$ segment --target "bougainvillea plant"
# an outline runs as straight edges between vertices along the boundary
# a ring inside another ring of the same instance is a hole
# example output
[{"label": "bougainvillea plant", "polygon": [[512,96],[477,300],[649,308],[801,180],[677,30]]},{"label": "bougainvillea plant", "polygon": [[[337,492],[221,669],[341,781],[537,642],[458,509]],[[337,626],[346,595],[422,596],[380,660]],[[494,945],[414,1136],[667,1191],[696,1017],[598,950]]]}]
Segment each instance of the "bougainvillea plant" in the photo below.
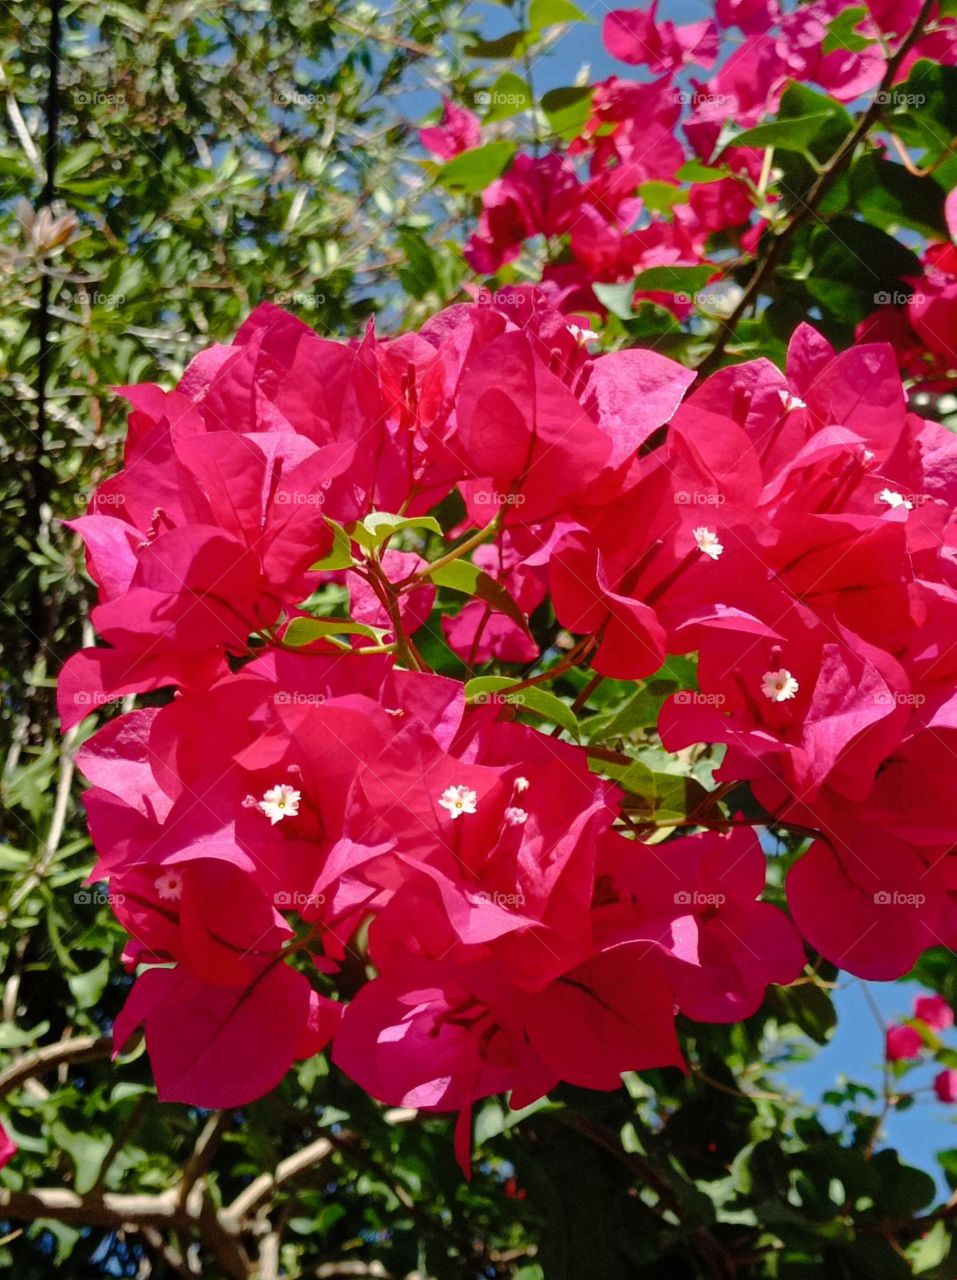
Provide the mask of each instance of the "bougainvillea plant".
[{"label": "bougainvillea plant", "polygon": [[[101,485],[76,522],[100,596],[91,618],[103,643],[70,658],[59,681],[64,725],[130,695],[160,695],[110,718],[79,752],[89,824],[115,911],[131,936],[125,962],[139,975],[114,1030],[118,1052],[142,1025],[160,1096],[206,1107],[239,1106],[273,1088],[294,1061],[323,1051],[380,1101],[459,1113],[457,1152],[468,1167],[472,1102],[502,1092],[518,1109],[562,1081],[594,1089],[616,1088],[622,1072],[684,1063],[674,1020],[736,1021],[756,1011],[769,983],[790,984],[805,968],[803,939],[829,961],[863,977],[897,977],[928,947],[957,938],[952,847],[956,817],[945,779],[954,745],[954,436],[908,411],[893,350],[877,343],[836,352],[808,325],[794,333],[785,373],[764,359],[728,367],[693,386],[694,372],[646,348],[590,355],[588,333],[531,287],[444,310],[415,333],[332,342],[268,303],[255,311],[232,343],[199,354],[175,391],[134,387],[124,470]],[[604,682],[655,698],[663,771],[595,740]],[[785,834],[805,847],[787,879],[788,914],[764,897],[768,854]],[[667,781],[695,792],[675,816]],[[572,674],[581,682],[574,698],[555,691]]]}]

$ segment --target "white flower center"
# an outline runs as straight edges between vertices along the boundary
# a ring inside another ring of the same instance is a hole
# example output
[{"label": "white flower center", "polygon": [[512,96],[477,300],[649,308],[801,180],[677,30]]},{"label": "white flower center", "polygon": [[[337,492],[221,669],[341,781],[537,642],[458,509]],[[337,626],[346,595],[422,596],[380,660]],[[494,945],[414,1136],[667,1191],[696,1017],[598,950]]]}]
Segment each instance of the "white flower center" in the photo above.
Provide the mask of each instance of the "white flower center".
[{"label": "white flower center", "polygon": [[766,672],[762,678],[762,693],[773,702],[780,702],[792,699],[799,690],[799,684],[795,677],[785,668],[780,668],[779,670]]},{"label": "white flower center", "polygon": [[779,394],[783,407],[786,412],[799,409],[806,409],[807,405],[804,401],[786,389],[783,388],[779,390]]},{"label": "white flower center", "polygon": [[529,815],[527,811],[520,807],[514,806],[510,806],[505,811],[505,820],[507,824],[512,826],[523,825],[527,822]]},{"label": "white flower center", "polygon": [[520,776],[515,779],[514,788],[517,793],[523,793],[528,790],[530,784],[528,779],[524,776]]},{"label": "white flower center", "polygon": [[167,871],[158,876],[154,884],[160,898],[165,901],[172,901],[177,900],[181,897],[183,886],[183,880],[181,875],[174,871]]},{"label": "white flower center", "polygon": [[908,510],[913,509],[913,503],[904,497],[902,493],[885,488],[877,496],[879,501],[883,502],[893,509],[904,508]]},{"label": "white flower center", "polygon": [[298,815],[301,796],[301,792],[287,784],[278,784],[268,789],[258,803],[258,807],[262,813],[270,819],[270,824],[274,825],[286,817],[294,817]]},{"label": "white flower center", "polygon": [[448,811],[453,820],[464,814],[474,814],[477,809],[477,793],[470,788],[460,785],[451,785],[444,791],[438,801],[439,805]]},{"label": "white flower center", "polygon": [[723,552],[724,548],[719,539],[717,533],[706,527],[698,527],[693,530],[693,536],[699,550],[713,560],[717,560]]}]

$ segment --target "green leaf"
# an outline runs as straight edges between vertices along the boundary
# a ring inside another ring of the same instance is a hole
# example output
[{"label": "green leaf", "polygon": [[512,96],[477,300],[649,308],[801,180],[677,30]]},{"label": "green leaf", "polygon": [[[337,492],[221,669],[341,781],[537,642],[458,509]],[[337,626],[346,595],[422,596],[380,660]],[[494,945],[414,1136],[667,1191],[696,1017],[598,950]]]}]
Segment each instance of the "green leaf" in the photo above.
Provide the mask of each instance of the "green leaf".
[{"label": "green leaf", "polygon": [[707,166],[695,159],[691,159],[684,162],[675,174],[676,179],[683,182],[700,183],[709,183],[728,178],[730,170],[726,169]]},{"label": "green leaf", "polygon": [[328,555],[319,560],[310,567],[314,571],[322,570],[329,571],[351,567],[356,563],[353,557],[351,539],[343,526],[327,517],[325,517],[333,532],[333,545]]},{"label": "green leaf", "polygon": [[549,26],[584,20],[586,15],[570,0],[531,0],[528,12],[528,19],[530,27],[534,30],[539,30]]},{"label": "green leaf", "polygon": [[957,67],[940,65],[922,58],[912,67],[908,80],[885,92],[882,104],[890,127],[907,145],[925,150],[923,163],[936,161],[950,152],[951,139],[957,134]]},{"label": "green leaf", "polygon": [[0,1022],[0,1049],[11,1049],[33,1044],[48,1032],[50,1024],[45,1021],[29,1029],[17,1027],[13,1022]]},{"label": "green leaf", "polygon": [[844,323],[855,323],[869,314],[884,297],[905,296],[910,290],[905,278],[921,275],[920,259],[897,239],[869,223],[841,215],[813,229],[810,241],[810,260],[804,284],[811,297]]},{"label": "green leaf", "polygon": [[615,284],[594,283],[592,287],[595,294],[599,301],[611,314],[622,319],[629,319],[632,314],[632,302],[635,290],[634,282],[629,281]]},{"label": "green leaf", "polygon": [[794,1024],[818,1044],[825,1045],[833,1033],[837,1021],[833,1003],[826,991],[811,982],[798,986],[785,988],[779,987],[770,987],[768,995],[771,1010],[782,1020]]},{"label": "green leaf", "polygon": [[518,29],[491,40],[479,40],[465,47],[466,56],[482,59],[512,58],[519,55],[533,43],[535,38],[532,33]]},{"label": "green leaf", "polygon": [[653,267],[638,273],[633,282],[635,289],[643,292],[660,291],[669,293],[686,295],[690,298],[717,273],[714,265],[686,266],[678,265]]},{"label": "green leaf", "polygon": [[490,89],[479,91],[475,96],[476,105],[485,106],[484,121],[491,122],[507,118],[532,108],[533,104],[532,94],[526,81],[512,72],[507,72],[499,76]]},{"label": "green leaf", "polygon": [[505,140],[496,140],[461,153],[438,168],[436,175],[437,181],[448,190],[472,194],[482,191],[502,174],[515,152],[515,144]]},{"label": "green leaf", "polygon": [[455,560],[435,570],[431,570],[429,576],[432,582],[439,586],[455,590],[482,600],[513,620],[527,632],[527,623],[524,615],[506,589],[486,573],[467,560]]},{"label": "green leaf", "polygon": [[738,147],[750,146],[759,148],[774,146],[780,149],[805,152],[823,124],[832,117],[826,112],[818,112],[792,119],[774,121],[758,125],[735,136],[731,145]]},{"label": "green leaf", "polygon": [[60,1121],[55,1121],[50,1128],[50,1136],[56,1145],[69,1155],[74,1165],[74,1188],[78,1194],[85,1194],[93,1187],[103,1160],[110,1148],[111,1140],[109,1135],[95,1137],[88,1133],[74,1133]]},{"label": "green leaf", "polygon": [[366,625],[343,619],[316,619],[304,617],[296,617],[291,621],[283,634],[283,644],[289,647],[300,647],[310,644],[320,638],[342,635],[358,635],[378,641],[381,633]]},{"label": "green leaf", "polygon": [[422,529],[441,534],[441,524],[432,516],[405,517],[385,512],[372,512],[350,529],[351,536],[364,547],[370,550],[376,548],[396,533],[406,529]]},{"label": "green leaf", "polygon": [[655,212],[664,213],[669,213],[676,204],[688,202],[689,192],[669,182],[657,181],[649,181],[639,186],[638,194],[647,208]]},{"label": "green leaf", "polygon": [[865,218],[883,230],[892,231],[904,226],[930,238],[947,236],[947,227],[944,211],[945,192],[932,178],[919,176],[910,172],[901,164],[890,162],[873,151],[858,157],[850,170],[851,190],[856,207]]},{"label": "green leaf", "polygon": [[774,146],[778,149],[816,155],[816,143],[825,141],[828,154],[832,153],[841,137],[849,135],[853,128],[853,120],[845,108],[838,102],[801,84],[791,83],[782,96],[777,120],[755,126],[724,141],[724,145],[761,147]]},{"label": "green leaf", "polygon": [[875,43],[874,39],[858,32],[856,28],[868,15],[868,10],[862,5],[845,9],[827,24],[827,34],[822,44],[822,53],[827,54],[833,52],[860,52]]},{"label": "green leaf", "polygon": [[105,988],[110,975],[111,963],[109,957],[105,957],[93,968],[85,972],[68,975],[68,982],[70,989],[80,1009],[90,1008],[98,1002]]},{"label": "green leaf", "polygon": [[951,1247],[951,1238],[944,1221],[939,1219],[934,1226],[919,1239],[913,1242],[906,1250],[907,1257],[910,1262],[912,1271],[916,1276],[932,1270],[943,1263],[949,1255]]},{"label": "green leaf", "polygon": [[465,697],[476,704],[499,701],[520,709],[527,708],[570,731],[577,737],[579,733],[579,725],[575,715],[564,701],[551,691],[538,686],[529,686],[510,693],[510,689],[521,682],[511,678],[499,676],[487,676],[473,679],[465,685]]},{"label": "green leaf", "polygon": [[562,138],[570,138],[576,136],[581,130],[590,115],[593,90],[591,86],[567,86],[550,90],[542,96],[541,106],[553,131]]},{"label": "green leaf", "polygon": [[404,227],[397,234],[398,242],[407,260],[398,268],[400,283],[412,297],[420,299],[437,286],[438,282],[435,253],[425,240],[421,233],[412,228]]}]

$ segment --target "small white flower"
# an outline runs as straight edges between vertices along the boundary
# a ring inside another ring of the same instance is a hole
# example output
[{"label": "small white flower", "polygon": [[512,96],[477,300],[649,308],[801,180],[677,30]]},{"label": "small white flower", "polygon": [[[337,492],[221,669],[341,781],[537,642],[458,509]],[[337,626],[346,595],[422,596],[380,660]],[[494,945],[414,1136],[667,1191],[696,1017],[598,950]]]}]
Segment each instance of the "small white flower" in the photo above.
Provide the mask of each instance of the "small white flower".
[{"label": "small white flower", "polygon": [[467,787],[459,785],[454,785],[448,787],[442,794],[438,801],[439,805],[448,811],[453,820],[464,814],[474,814],[477,809],[477,792]]},{"label": "small white flower", "polygon": [[274,825],[286,817],[294,817],[298,815],[301,796],[301,792],[287,784],[279,784],[268,789],[264,794],[258,806],[261,812],[270,819],[270,824]]},{"label": "small white flower", "polygon": [[783,407],[786,412],[798,409],[807,409],[806,403],[787,389],[781,387],[779,394]]},{"label": "small white flower", "polygon": [[795,677],[785,668],[780,668],[779,670],[766,672],[762,678],[762,693],[773,702],[780,702],[792,699],[799,690],[799,684]]},{"label": "small white flower", "polygon": [[574,324],[567,325],[568,330],[575,338],[579,345],[584,345],[589,342],[599,340],[600,335],[589,328],[585,328]]},{"label": "small white flower", "polygon": [[527,822],[529,816],[528,812],[520,807],[514,806],[510,806],[505,811],[505,820],[507,824],[512,826],[523,825]]},{"label": "small white flower", "polygon": [[863,447],[861,451],[861,460],[865,465],[869,465],[873,460],[875,456],[874,452],[868,448]]},{"label": "small white flower", "polygon": [[884,502],[893,509],[897,509],[902,507],[910,511],[913,507],[913,503],[904,497],[901,493],[885,488],[877,496],[879,501]]},{"label": "small white flower", "polygon": [[523,793],[528,790],[530,784],[528,779],[524,776],[520,776],[515,779],[514,786],[515,791],[519,793]]},{"label": "small white flower", "polygon": [[717,560],[723,552],[724,548],[715,532],[707,527],[698,527],[693,530],[693,537],[700,551],[713,560]]},{"label": "small white flower", "polygon": [[183,888],[183,878],[179,873],[173,870],[168,870],[156,878],[154,885],[160,898],[165,901],[174,901],[180,899]]}]

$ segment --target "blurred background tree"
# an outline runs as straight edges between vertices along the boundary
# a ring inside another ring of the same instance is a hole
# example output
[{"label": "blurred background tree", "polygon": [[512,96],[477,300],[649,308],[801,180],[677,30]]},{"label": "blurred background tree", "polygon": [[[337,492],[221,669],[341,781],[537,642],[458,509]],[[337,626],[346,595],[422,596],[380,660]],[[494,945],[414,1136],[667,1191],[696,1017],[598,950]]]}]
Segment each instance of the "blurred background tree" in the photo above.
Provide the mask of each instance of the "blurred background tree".
[{"label": "blurred background tree", "polygon": [[[474,18],[459,0],[421,0],[389,7],[346,0],[231,0],[227,3],[94,0],[50,6],[5,3],[0,14],[0,667],[4,740],[0,858],[0,1105],[21,1150],[0,1177],[0,1268],[22,1280],[47,1276],[368,1277],[515,1277],[519,1280],[895,1277],[916,1274],[947,1280],[953,1200],[940,1193],[949,1165],[938,1183],[877,1143],[880,1120],[899,1101],[896,1083],[835,1085],[830,1101],[840,1119],[828,1128],[781,1083],[781,1071],[827,1039],[835,1023],[826,965],[742,1026],[688,1029],[692,1073],[650,1072],[607,1097],[569,1089],[517,1116],[492,1099],[477,1113],[477,1172],[466,1185],[453,1160],[450,1122],[378,1107],[320,1058],[301,1064],[273,1094],[241,1112],[213,1114],[156,1102],[142,1050],[112,1065],[107,1032],[129,986],[120,966],[124,940],[102,889],[83,887],[93,861],[74,787],[72,758],[91,722],[60,742],[51,696],[60,660],[82,641],[89,590],[76,540],[59,519],[82,513],[92,487],[119,462],[126,407],[110,388],[151,379],[170,387],[198,348],[231,335],[258,300],[277,300],[326,335],[356,334],[374,313],[389,328],[415,323],[461,291],[461,196],[444,195],[429,183],[412,132],[443,90],[467,97],[476,68],[462,54]],[[617,740],[644,733],[654,707],[619,715],[622,687],[608,681],[609,723]],[[933,984],[955,998],[953,967],[928,962]]]}]

